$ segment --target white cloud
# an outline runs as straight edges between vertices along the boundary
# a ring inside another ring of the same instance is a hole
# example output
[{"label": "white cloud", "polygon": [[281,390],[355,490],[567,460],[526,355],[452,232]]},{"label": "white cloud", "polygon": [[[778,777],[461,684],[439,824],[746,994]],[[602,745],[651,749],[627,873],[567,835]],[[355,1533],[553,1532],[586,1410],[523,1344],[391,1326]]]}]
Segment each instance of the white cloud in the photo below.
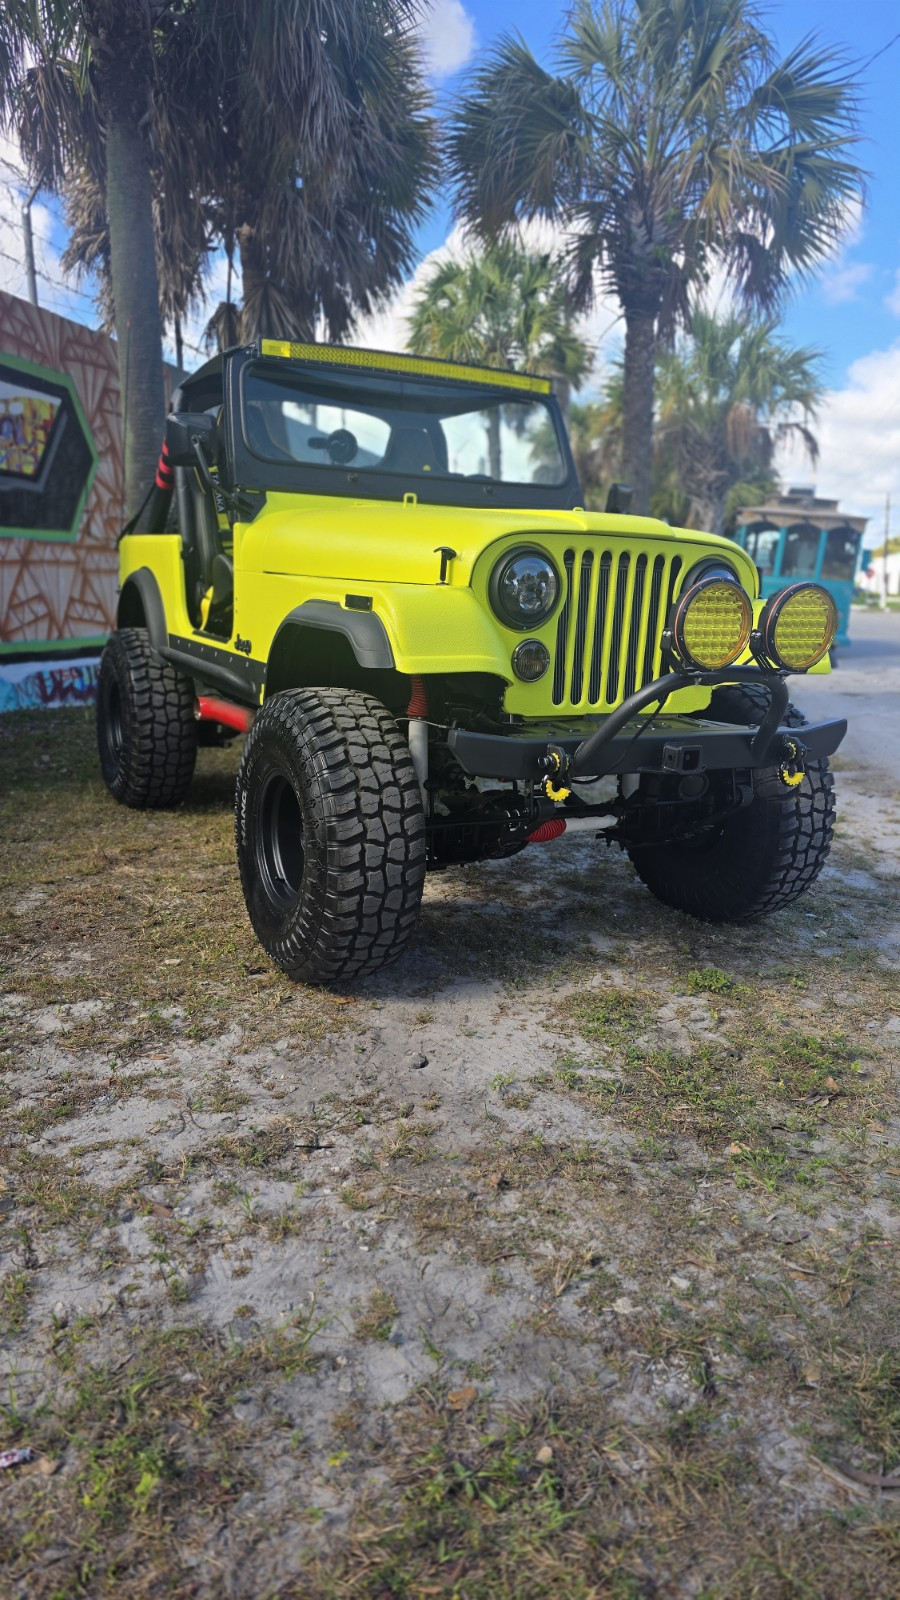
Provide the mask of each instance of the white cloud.
[{"label": "white cloud", "polygon": [[895,274],[894,286],[890,293],[885,297],[885,304],[890,311],[895,315],[900,317],[900,269],[898,269]]},{"label": "white cloud", "polygon": [[859,297],[859,291],[872,277],[874,270],[874,264],[865,262],[852,263],[843,262],[824,275],[822,282],[823,294],[828,303],[834,305],[855,300]]},{"label": "white cloud", "polygon": [[[460,258],[476,252],[480,247],[462,225],[457,224],[448,235],[445,241],[422,260],[411,277],[370,316],[358,318],[350,336],[352,344],[368,348],[401,352],[407,347],[409,318],[417,292],[439,263],[453,257]],[[583,399],[600,387],[610,362],[620,353],[622,326],[620,307],[615,297],[598,294],[591,309],[577,321],[577,331],[594,353],[593,367],[580,393]],[[523,242],[532,250],[552,252],[559,247],[562,238],[550,223],[540,221],[524,225],[520,232]]]},{"label": "white cloud", "polygon": [[474,22],[460,0],[431,0],[428,11],[420,23],[418,30],[422,45],[426,69],[431,77],[438,79],[449,77],[466,64],[474,52],[476,39]]},{"label": "white cloud", "polygon": [[[89,283],[80,283],[64,274],[60,264],[59,228],[56,216],[45,200],[36,200],[31,206],[31,222],[39,304],[45,308],[91,326],[96,326],[96,311]],[[0,134],[0,287],[11,294],[28,299],[28,290],[22,212],[22,204],[30,189],[18,145],[10,135]]]},{"label": "white cloud", "polygon": [[846,387],[827,392],[814,428],[820,447],[820,458],[815,469],[797,447],[781,451],[776,466],[786,483],[815,481],[818,494],[839,499],[842,510],[871,518],[866,542],[876,543],[882,529],[885,495],[890,492],[895,507],[900,506],[900,340],[888,349],[873,351],[851,364]]}]

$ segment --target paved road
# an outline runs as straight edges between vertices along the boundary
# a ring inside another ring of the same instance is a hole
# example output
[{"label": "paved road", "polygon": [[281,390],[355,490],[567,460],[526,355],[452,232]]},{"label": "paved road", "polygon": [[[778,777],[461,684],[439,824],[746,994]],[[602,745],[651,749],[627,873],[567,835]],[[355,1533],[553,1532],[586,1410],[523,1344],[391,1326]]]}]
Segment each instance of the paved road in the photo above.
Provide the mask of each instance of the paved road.
[{"label": "paved road", "polygon": [[850,627],[851,646],[841,649],[839,664],[833,674],[790,679],[792,696],[812,720],[833,716],[846,716],[849,730],[839,752],[844,759],[897,778],[900,773],[900,612],[853,610]]}]

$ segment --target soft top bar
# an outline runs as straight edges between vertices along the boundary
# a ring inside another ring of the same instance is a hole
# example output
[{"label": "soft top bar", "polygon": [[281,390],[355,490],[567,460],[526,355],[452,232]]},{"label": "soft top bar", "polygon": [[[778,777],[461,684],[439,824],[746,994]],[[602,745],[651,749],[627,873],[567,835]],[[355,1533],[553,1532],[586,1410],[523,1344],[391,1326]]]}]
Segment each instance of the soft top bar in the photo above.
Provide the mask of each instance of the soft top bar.
[{"label": "soft top bar", "polygon": [[366,350],[351,347],[262,339],[259,343],[259,353],[263,356],[306,361],[317,361],[324,364],[384,371],[411,376],[430,376],[487,387],[501,387],[542,394],[551,394],[552,386],[549,379],[505,370],[389,352]]}]

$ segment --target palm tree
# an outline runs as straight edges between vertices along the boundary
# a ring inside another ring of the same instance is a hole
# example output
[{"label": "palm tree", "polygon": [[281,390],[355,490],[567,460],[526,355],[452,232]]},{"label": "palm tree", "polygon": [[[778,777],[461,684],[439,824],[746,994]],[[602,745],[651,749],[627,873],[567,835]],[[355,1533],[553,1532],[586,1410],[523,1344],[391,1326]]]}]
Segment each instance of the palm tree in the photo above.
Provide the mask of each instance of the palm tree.
[{"label": "palm tree", "polygon": [[217,341],[248,340],[259,335],[343,337],[353,319],[407,274],[413,262],[413,228],[424,213],[426,196],[437,174],[428,98],[412,28],[419,0],[206,0],[195,0],[162,44],[159,63],[174,126],[182,115],[181,139],[172,148],[184,157],[186,173],[172,184],[194,194],[209,240],[224,245],[229,262],[240,261],[243,299],[239,315],[227,297],[210,318],[210,332]]},{"label": "palm tree", "polygon": [[122,382],[127,506],[133,510],[152,481],[163,420],[162,319],[177,326],[201,296],[208,253],[219,241],[241,262],[244,294],[241,312],[227,300],[210,319],[220,344],[268,333],[310,336],[317,325],[340,337],[352,317],[400,279],[412,263],[412,231],[436,168],[419,59],[409,30],[419,0],[178,0],[5,0],[0,15],[0,118],[18,133],[33,176],[66,196],[71,235],[64,264],[99,273],[101,312],[117,334]]},{"label": "palm tree", "polygon": [[[158,78],[153,107],[154,184],[157,264],[164,320],[175,325],[200,298],[210,250],[223,245],[229,265],[226,296],[209,317],[207,339],[220,348],[264,334],[343,337],[351,320],[407,274],[413,259],[412,229],[424,211],[426,196],[437,172],[428,100],[410,24],[419,0],[208,0],[195,0],[156,33]],[[68,207],[73,233],[64,260],[83,269],[108,270],[108,239],[97,223],[90,192],[104,193],[103,174],[80,174]],[[242,306],[231,295],[237,263],[244,281]]]},{"label": "palm tree", "polygon": [[154,32],[169,7],[168,0],[82,0],[78,6],[63,0],[5,0],[0,13],[0,125],[17,131],[32,177],[51,189],[62,189],[71,171],[98,165],[103,151],[110,284],[117,336],[122,393],[126,505],[134,511],[152,481],[164,412],[162,341],[154,241],[148,129],[156,80]]},{"label": "palm tree", "polygon": [[569,412],[568,427],[571,448],[587,509],[602,510],[609,487],[621,474],[622,438],[622,387],[620,373],[617,379],[610,379],[601,400],[572,405]]},{"label": "palm tree", "polygon": [[[789,438],[798,438],[813,463],[819,455],[812,424],[823,393],[818,350],[794,346],[778,335],[774,319],[755,320],[734,311],[721,317],[700,309],[692,317],[692,331],[658,354],[651,501],[652,513],[677,525],[727,532],[741,504],[754,503],[779,487],[773,462],[777,446]],[[621,475],[624,426],[624,375],[621,361],[613,365],[600,400],[574,409],[571,426],[573,449],[583,487],[598,502],[602,487]]]},{"label": "palm tree", "polygon": [[549,219],[567,230],[570,279],[577,305],[588,301],[598,283],[617,295],[624,317],[624,472],[634,487],[636,510],[649,507],[656,350],[689,324],[693,305],[715,267],[726,271],[741,302],[766,313],[832,249],[846,226],[847,207],[861,195],[862,173],[849,157],[855,136],[855,88],[836,57],[808,39],[779,60],[755,0],[577,0],[558,48],[559,75],[544,70],[519,37],[506,36],[475,73],[451,120],[446,149],[459,214],[490,239],[531,217]]},{"label": "palm tree", "polygon": [[[590,366],[590,351],[574,330],[572,312],[558,271],[549,254],[532,253],[508,239],[474,255],[439,263],[417,293],[409,323],[408,349],[446,359],[539,373],[553,378],[565,410],[571,389],[580,386]],[[490,473],[500,477],[500,413],[495,407],[487,418]]]},{"label": "palm tree", "polygon": [[776,446],[791,436],[799,439],[813,463],[819,450],[811,425],[823,393],[819,368],[820,352],[808,347],[794,347],[777,335],[774,319],[756,322],[735,313],[719,319],[707,312],[694,312],[691,335],[660,355],[657,371],[657,423],[654,457],[653,511],[680,525],[726,531],[740,505],[755,502],[778,487],[773,462]]}]

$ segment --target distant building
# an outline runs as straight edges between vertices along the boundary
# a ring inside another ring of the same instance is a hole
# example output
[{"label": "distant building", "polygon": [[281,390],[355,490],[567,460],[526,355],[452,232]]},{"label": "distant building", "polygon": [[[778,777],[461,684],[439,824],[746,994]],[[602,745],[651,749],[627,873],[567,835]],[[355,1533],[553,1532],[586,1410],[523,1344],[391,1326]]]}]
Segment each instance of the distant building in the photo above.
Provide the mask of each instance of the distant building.
[{"label": "distant building", "polygon": [[858,584],[861,589],[880,598],[883,594],[890,596],[900,596],[900,539],[895,538],[888,539],[886,562],[884,540],[876,547],[865,550],[863,554],[863,564],[858,577]]}]

